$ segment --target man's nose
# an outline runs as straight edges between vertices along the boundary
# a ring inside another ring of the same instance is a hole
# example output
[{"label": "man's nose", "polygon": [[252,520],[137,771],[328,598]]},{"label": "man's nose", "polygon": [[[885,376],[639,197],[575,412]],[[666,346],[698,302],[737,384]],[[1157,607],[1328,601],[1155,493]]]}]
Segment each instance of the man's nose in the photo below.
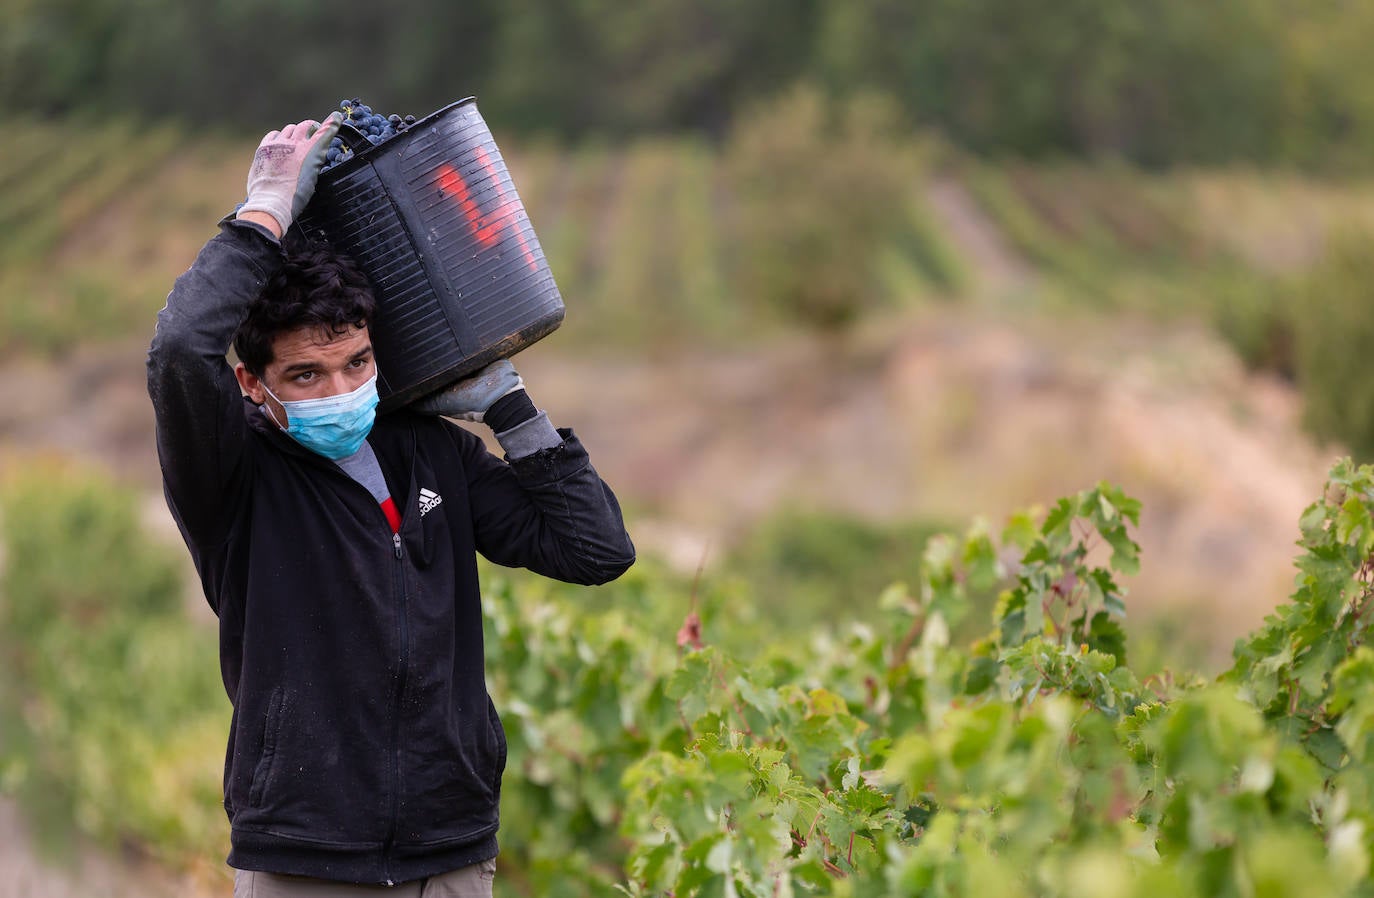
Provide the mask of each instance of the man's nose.
[{"label": "man's nose", "polygon": [[328,387],[328,391],[326,395],[333,396],[350,392],[355,388],[349,380],[345,372],[336,372],[329,376]]}]

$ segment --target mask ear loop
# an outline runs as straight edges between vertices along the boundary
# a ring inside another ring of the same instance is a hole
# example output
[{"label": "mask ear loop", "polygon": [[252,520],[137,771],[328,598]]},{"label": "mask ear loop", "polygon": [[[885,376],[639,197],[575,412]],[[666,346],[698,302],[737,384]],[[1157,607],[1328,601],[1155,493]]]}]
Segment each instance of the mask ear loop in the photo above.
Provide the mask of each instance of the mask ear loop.
[{"label": "mask ear loop", "polygon": [[[289,428],[277,421],[269,403],[264,401],[263,406],[268,416],[277,427],[281,430],[289,433]],[[282,402],[267,386],[264,380],[259,379],[263,388],[270,397],[280,403]]]}]

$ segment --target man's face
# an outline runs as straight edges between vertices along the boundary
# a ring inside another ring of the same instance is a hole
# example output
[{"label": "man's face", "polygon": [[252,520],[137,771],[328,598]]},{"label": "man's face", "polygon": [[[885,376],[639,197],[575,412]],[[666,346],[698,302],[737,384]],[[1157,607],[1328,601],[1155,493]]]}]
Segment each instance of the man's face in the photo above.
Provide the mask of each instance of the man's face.
[{"label": "man's face", "polygon": [[375,374],[375,368],[369,331],[365,326],[337,334],[328,329],[306,328],[280,333],[273,341],[273,361],[267,365],[261,378],[249,372],[241,362],[236,366],[235,373],[241,387],[254,403],[266,402],[274,420],[284,426],[288,421],[283,407],[267,393],[264,384],[283,401],[323,398],[350,392],[361,386]]}]

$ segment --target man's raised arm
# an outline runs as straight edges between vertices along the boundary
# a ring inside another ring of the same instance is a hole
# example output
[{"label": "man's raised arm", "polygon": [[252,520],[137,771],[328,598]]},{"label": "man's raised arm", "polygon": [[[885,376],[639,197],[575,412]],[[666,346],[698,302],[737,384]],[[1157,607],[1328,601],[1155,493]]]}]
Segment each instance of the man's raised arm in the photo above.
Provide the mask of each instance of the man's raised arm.
[{"label": "man's raised arm", "polygon": [[312,195],[327,146],[341,121],[335,113],[323,126],[310,120],[269,133],[258,146],[249,174],[247,198],[234,219],[223,222],[221,232],[208,242],[190,268],[178,278],[159,317],[147,360],[149,392],[155,413],[157,446],[168,504],[187,538],[203,544],[216,542],[230,522],[234,479],[244,476],[244,451],[247,434],[240,389],[225,356],[250,304],[283,261],[279,238]]}]

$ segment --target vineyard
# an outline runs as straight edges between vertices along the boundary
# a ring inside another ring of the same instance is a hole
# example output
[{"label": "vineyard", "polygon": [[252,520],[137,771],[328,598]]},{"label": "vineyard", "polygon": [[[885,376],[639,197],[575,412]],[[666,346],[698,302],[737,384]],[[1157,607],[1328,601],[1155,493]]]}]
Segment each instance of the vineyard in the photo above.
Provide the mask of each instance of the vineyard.
[{"label": "vineyard", "polygon": [[[742,329],[828,324],[825,311],[795,304],[796,286],[776,271],[785,261],[801,283],[843,276],[856,310],[911,307],[927,300],[979,297],[978,275],[927,200],[932,181],[950,181],[967,193],[1036,277],[1017,302],[1052,303],[1066,298],[1095,307],[1146,306],[1155,314],[1211,315],[1215,283],[1302,270],[1315,263],[1328,233],[1374,222],[1374,188],[1361,184],[1339,187],[1294,178],[1218,173],[1151,174],[1112,165],[973,162],[938,144],[895,137],[880,120],[846,122],[837,147],[828,111],[800,95],[717,147],[685,139],[567,150],[531,145],[505,147],[511,169],[563,293],[580,305],[567,324],[583,339],[643,348],[684,332],[712,341],[738,340]],[[242,190],[242,163],[251,145],[222,139],[188,140],[174,128],[108,124],[80,133],[74,124],[36,124],[22,129],[0,163],[0,222],[11,236],[0,250],[0,338],[8,348],[58,349],[85,338],[143,331],[173,278]],[[793,210],[782,207],[797,184],[805,185]],[[887,208],[881,219],[864,217],[872,204]]]},{"label": "vineyard", "polygon": [[[502,147],[562,292],[578,309],[565,324],[570,342],[653,354],[689,337],[697,344],[736,345],[798,328],[840,331],[870,313],[901,314],[933,302],[999,303],[1014,307],[1202,321],[1220,332],[1251,365],[1291,378],[1302,366],[1302,352],[1322,357],[1321,347],[1303,350],[1293,307],[1302,304],[1307,274],[1321,263],[1332,239],[1374,226],[1374,185],[1361,181],[1331,183],[1292,175],[1235,171],[1152,173],[1119,164],[990,162],[967,157],[936,140],[900,133],[881,111],[841,110],[801,91],[764,109],[719,145],[684,139],[560,148],[532,143]],[[83,340],[142,335],[173,279],[239,195],[251,142],[208,136],[190,141],[174,127],[36,122],[22,129],[0,163],[0,221],[10,236],[0,251],[0,342],[7,351],[57,352]],[[948,211],[931,202],[936,190],[961,196],[975,220],[963,224],[998,240],[1018,275],[1011,285],[989,285],[982,270],[999,260],[980,258]]]},{"label": "vineyard", "polygon": [[[983,526],[925,541],[918,578],[883,590],[874,616],[791,632],[762,622],[758,608],[729,581],[684,582],[646,562],[620,582],[592,591],[486,571],[488,682],[505,721],[512,752],[504,784],[500,895],[886,896],[1061,895],[1370,896],[1374,836],[1374,787],[1367,762],[1374,743],[1374,654],[1369,645],[1374,544],[1374,469],[1342,462],[1299,523],[1302,543],[1294,595],[1236,648],[1234,666],[1215,681],[1180,673],[1133,674],[1122,628],[1130,577],[1138,568],[1138,503],[1105,484],[1012,518],[999,534]],[[184,620],[169,550],[139,535],[131,497],[90,471],[37,462],[0,488],[4,566],[1,786],[23,798],[39,819],[67,819],[108,842],[143,846],[166,862],[213,872],[228,835],[218,803],[218,769],[227,708],[216,681],[213,634]],[[973,617],[974,640],[953,639]]]},{"label": "vineyard", "polygon": [[[1124,635],[1139,505],[1106,484],[1012,518],[1004,530],[939,536],[923,521],[882,540],[824,519],[757,542],[749,580],[719,568],[692,579],[646,558],[622,581],[590,592],[485,568],[489,684],[510,736],[498,895],[738,896],[1373,895],[1374,787],[1366,771],[1374,728],[1369,582],[1374,539],[1374,471],[1343,463],[1298,526],[1302,548],[1292,600],[1237,646],[1232,667],[1217,680],[1157,668],[1155,647]],[[757,344],[807,328],[841,342],[855,324],[961,302],[984,310],[1199,320],[1219,331],[1251,366],[1298,378],[1327,433],[1364,447],[1360,365],[1372,333],[1368,239],[1348,232],[1374,223],[1374,185],[1235,171],[1152,173],[1111,164],[990,164],[929,140],[896,136],[877,110],[845,117],[805,94],[792,97],[718,145],[679,139],[553,149],[533,143],[502,148],[570,309],[563,345],[630,356]],[[140,498],[103,474],[64,462],[5,455],[0,483],[0,792],[18,797],[32,821],[59,834],[68,828],[191,871],[222,892],[226,832],[218,777],[229,711],[217,675],[214,632],[186,618],[177,549],[150,541],[137,516]],[[251,142],[120,124],[31,123],[0,158],[0,218],[11,238],[0,250],[0,350],[62,359],[78,343],[144,339],[169,285],[240,193]],[[996,235],[1009,274],[995,285],[958,225]],[[904,582],[875,580],[882,554]]]},{"label": "vineyard", "polygon": [[[1347,225],[1374,224],[1374,188],[1363,182],[1336,185],[1294,176],[1217,171],[1152,174],[1118,164],[986,162],[965,157],[940,143],[899,134],[881,115],[843,117],[804,92],[773,105],[719,146],[681,139],[565,149],[530,144],[505,146],[514,177],[564,292],[622,314],[640,309],[619,335],[636,339],[655,331],[655,317],[723,337],[742,314],[759,312],[738,289],[749,277],[747,250],[808,238],[807,230],[761,235],[764,221],[789,217],[760,182],[782,180],[826,220],[797,223],[879,270],[877,303],[909,301],[922,295],[970,293],[976,285],[926,201],[927,184],[934,178],[952,178],[967,190],[1014,247],[1044,279],[1062,286],[1100,288],[1110,280],[1151,271],[1169,276],[1215,267],[1299,269],[1314,262],[1327,233]],[[143,264],[174,275],[176,263],[150,257],[139,231],[170,225],[203,237],[237,198],[251,144],[216,137],[190,141],[174,127],[115,122],[80,128],[74,123],[32,123],[20,129],[0,164],[0,222],[11,236],[0,252],[7,274],[36,274],[55,261],[76,268],[87,281],[118,292]],[[7,330],[7,341],[23,346],[79,337],[77,315],[52,319]],[[853,192],[881,194],[892,214],[858,231],[872,246],[847,243],[843,230],[857,222]],[[132,223],[132,233],[107,234],[92,244],[90,235],[111,212]],[[0,295],[11,317],[18,294],[12,281]]]},{"label": "vineyard", "polygon": [[[1374,549],[1374,470],[1336,466],[1324,498],[1303,515],[1299,589],[1260,631],[1237,646],[1235,666],[1215,683],[1164,673],[1139,681],[1127,665],[1122,582],[1140,563],[1130,533],[1140,508],[1106,484],[1060,501],[1046,513],[1016,516],[996,539],[982,528],[927,543],[919,582],[889,587],[880,600],[883,615],[750,654],[739,637],[750,628],[747,597],[695,595],[656,601],[648,582],[635,587],[619,609],[590,616],[579,603],[497,587],[489,603],[493,687],[512,713],[513,770],[506,794],[508,845],[535,894],[603,893],[612,881],[629,895],[1369,895],[1373,799],[1364,761],[1374,732],[1368,628],[1370,552]],[[971,613],[971,594],[1000,590],[988,635],[964,646],[949,635]],[[628,846],[622,874],[611,863]]]}]

